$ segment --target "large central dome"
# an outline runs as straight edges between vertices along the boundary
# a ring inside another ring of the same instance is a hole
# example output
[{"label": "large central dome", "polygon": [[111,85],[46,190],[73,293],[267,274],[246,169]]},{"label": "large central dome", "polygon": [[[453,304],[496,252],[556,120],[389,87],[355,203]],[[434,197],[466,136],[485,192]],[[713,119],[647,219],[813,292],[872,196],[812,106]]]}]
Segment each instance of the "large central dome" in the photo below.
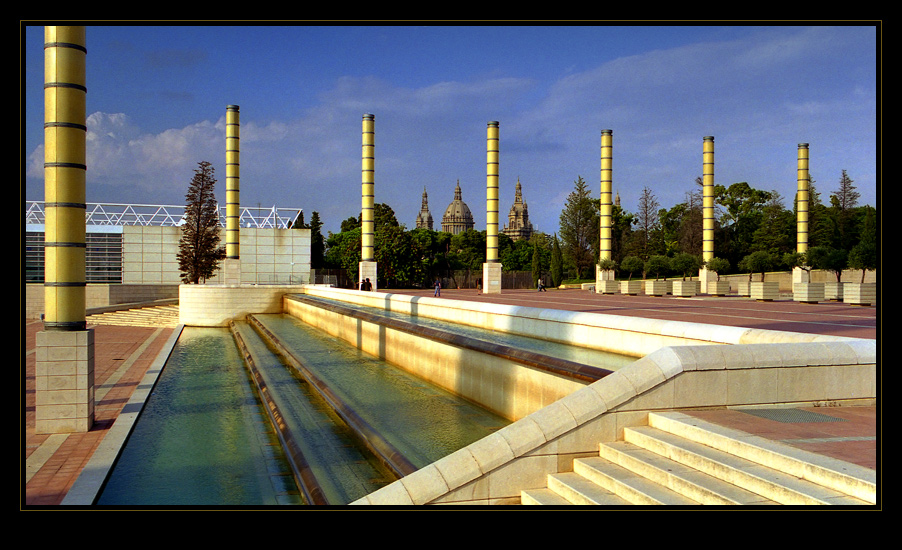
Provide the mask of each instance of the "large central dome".
[{"label": "large central dome", "polygon": [[442,231],[455,234],[463,232],[469,229],[473,229],[475,225],[473,216],[467,204],[463,201],[460,186],[458,180],[454,195],[454,199],[447,208],[442,219]]}]

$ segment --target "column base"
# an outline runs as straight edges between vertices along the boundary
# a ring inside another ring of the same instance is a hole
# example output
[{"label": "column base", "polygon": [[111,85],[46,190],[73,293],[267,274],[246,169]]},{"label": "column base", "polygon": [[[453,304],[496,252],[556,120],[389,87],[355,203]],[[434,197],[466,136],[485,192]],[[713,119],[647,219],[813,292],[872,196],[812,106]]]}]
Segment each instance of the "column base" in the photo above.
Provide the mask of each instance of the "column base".
[{"label": "column base", "polygon": [[377,291],[377,262],[371,261],[361,261],[359,263],[357,287],[359,290],[360,286],[360,282],[369,279],[373,291]]},{"label": "column base", "polygon": [[226,258],[223,262],[223,284],[234,285],[241,285],[241,263],[239,258]]},{"label": "column base", "polygon": [[596,279],[595,292],[603,294],[618,294],[620,285],[615,279],[616,277],[616,272],[612,269],[601,269],[596,263]]},{"label": "column base", "polygon": [[487,262],[483,264],[483,287],[482,292],[485,294],[501,294],[502,264],[499,262]]},{"label": "column base", "polygon": [[704,266],[702,266],[699,271],[699,294],[716,294],[717,292],[715,283],[718,281],[718,274]]},{"label": "column base", "polygon": [[41,331],[36,334],[35,365],[35,433],[44,434],[86,432],[93,428],[95,407],[94,382],[94,332],[92,328],[82,331]]}]

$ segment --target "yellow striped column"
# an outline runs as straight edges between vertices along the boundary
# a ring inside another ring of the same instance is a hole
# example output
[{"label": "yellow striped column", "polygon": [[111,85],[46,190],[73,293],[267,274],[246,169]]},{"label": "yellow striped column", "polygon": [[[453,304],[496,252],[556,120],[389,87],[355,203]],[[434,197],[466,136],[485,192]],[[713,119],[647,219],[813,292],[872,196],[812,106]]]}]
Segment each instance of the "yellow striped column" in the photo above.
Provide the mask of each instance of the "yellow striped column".
[{"label": "yellow striped column", "polygon": [[374,125],[374,114],[364,114],[362,125],[362,196],[361,219],[361,260],[359,264],[359,283],[369,280],[372,290],[377,290],[377,266],[374,253],[374,173],[375,161],[374,150],[375,146]]},{"label": "yellow striped column", "polygon": [[600,247],[599,260],[609,260],[613,258],[612,251],[612,211],[613,207],[612,196],[612,130],[607,129],[601,131],[600,161],[601,165],[600,172]]},{"label": "yellow striped column", "polygon": [[362,261],[374,261],[374,162],[374,115],[366,113],[363,117],[362,130],[362,200],[361,219]]},{"label": "yellow striped column", "polygon": [[502,265],[499,260],[498,247],[498,208],[499,164],[499,121],[490,121],[487,125],[487,173],[486,208],[487,212],[486,231],[486,261],[483,265],[483,293],[488,294],[501,293],[501,281]]},{"label": "yellow striped column", "polygon": [[45,153],[45,311],[44,328],[48,330],[85,330],[85,313],[86,115],[86,52],[84,27],[47,26],[45,30],[45,120],[44,131]]},{"label": "yellow striped column", "polygon": [[707,262],[714,258],[714,226],[715,222],[714,215],[714,136],[705,136],[703,139],[703,262]]},{"label": "yellow striped column", "polygon": [[491,263],[499,262],[498,250],[498,214],[499,180],[499,121],[490,121],[487,126],[487,182],[486,203],[487,213],[486,236],[486,262]]},{"label": "yellow striped column", "polygon": [[797,175],[797,253],[805,253],[808,249],[809,215],[808,209],[809,205],[809,187],[810,183],[809,172],[809,145],[801,142],[798,146]]},{"label": "yellow striped column", "polygon": [[612,227],[613,222],[612,181],[612,149],[613,141],[612,130],[606,129],[601,131],[600,162],[600,216],[599,225],[600,235],[598,264],[596,264],[596,276],[595,293],[610,294],[618,292],[618,284],[615,280],[616,271],[609,265],[603,265],[613,260]]},{"label": "yellow striped column", "polygon": [[226,116],[226,259],[239,259],[240,252],[239,245],[240,190],[240,164],[239,160],[240,148],[240,132],[239,105],[228,105]]},{"label": "yellow striped column", "polygon": [[35,361],[35,434],[89,432],[94,420],[94,332],[86,327],[85,301],[86,123],[86,39],[84,26],[47,26],[45,30],[45,114],[44,135],[45,157],[45,294],[44,329],[36,334]]}]

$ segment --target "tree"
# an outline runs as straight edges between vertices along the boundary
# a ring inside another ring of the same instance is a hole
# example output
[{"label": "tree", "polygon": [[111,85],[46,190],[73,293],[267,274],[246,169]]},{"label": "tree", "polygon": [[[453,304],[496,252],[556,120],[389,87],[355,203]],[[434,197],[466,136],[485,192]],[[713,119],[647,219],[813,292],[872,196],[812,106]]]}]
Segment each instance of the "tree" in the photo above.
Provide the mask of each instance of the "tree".
[{"label": "tree", "polygon": [[551,274],[552,282],[555,287],[559,287],[563,280],[563,260],[561,248],[556,233],[553,237],[552,245],[551,266]]},{"label": "tree", "polygon": [[298,215],[294,223],[290,228],[303,229],[309,227],[305,223],[303,210],[301,210]]},{"label": "tree", "polygon": [[750,246],[751,250],[766,250],[778,257],[782,254],[790,253],[796,248],[796,220],[792,213],[784,208],[782,196],[774,189],[765,203],[761,206],[761,220],[758,226],[752,233],[752,242]]},{"label": "tree", "polygon": [[835,225],[839,247],[849,249],[857,239],[854,220],[854,210],[857,205],[860,195],[853,184],[853,180],[848,175],[846,170],[842,170],[839,189],[830,196],[831,210]]},{"label": "tree", "polygon": [[325,241],[321,231],[323,225],[317,211],[313,211],[309,227],[311,231],[311,269],[319,269],[324,267]]},{"label": "tree", "polygon": [[868,207],[866,211],[864,219],[861,224],[861,240],[849,251],[848,260],[848,266],[853,269],[860,269],[862,272],[861,282],[864,282],[866,271],[876,269],[878,265],[877,239],[876,213],[875,209]]},{"label": "tree", "polygon": [[639,206],[636,215],[636,224],[638,229],[641,234],[642,244],[642,257],[647,259],[650,255],[652,251],[652,244],[659,232],[660,226],[660,205],[652,191],[648,187],[644,187],[639,200]]},{"label": "tree", "polygon": [[877,254],[876,247],[871,243],[863,241],[853,247],[848,256],[848,266],[852,269],[859,269],[862,271],[861,282],[864,283],[866,271],[876,269],[877,265]]},{"label": "tree", "polygon": [[579,175],[574,184],[574,190],[569,194],[564,208],[560,216],[560,233],[564,258],[576,271],[577,277],[581,277],[592,269],[594,261],[593,244],[597,239],[599,232],[597,213],[585,182]]},{"label": "tree", "polygon": [[351,216],[341,222],[340,227],[340,233],[351,231],[356,228],[359,228],[361,225],[360,219],[356,217]]},{"label": "tree", "polygon": [[847,257],[848,255],[847,251],[826,246],[810,247],[805,254],[804,260],[814,269],[821,269],[832,272],[836,278],[836,283],[841,281],[842,271],[847,267],[848,263]]},{"label": "tree", "polygon": [[533,247],[533,252],[531,266],[532,277],[534,284],[537,284],[537,281],[542,277],[541,262],[539,247],[537,243]]},{"label": "tree", "polygon": [[717,274],[717,280],[720,281],[720,275],[725,273],[730,269],[730,264],[728,260],[721,258],[715,257],[710,260],[708,260],[705,264],[707,268]]},{"label": "tree", "polygon": [[760,226],[764,218],[763,207],[771,198],[771,193],[754,189],[745,182],[731,184],[728,188],[718,184],[714,186],[715,201],[726,209],[721,218],[724,241],[719,249],[724,251],[724,256],[732,262],[747,255],[753,251],[754,233]]},{"label": "tree", "polygon": [[765,272],[773,268],[774,260],[771,254],[765,251],[756,251],[746,256],[739,264],[740,269],[749,272],[749,276],[751,281],[751,274],[757,272],[761,273],[761,281],[764,281]]},{"label": "tree", "polygon": [[702,255],[703,214],[701,193],[697,192],[686,193],[686,200],[682,203],[676,205],[669,210],[661,210],[659,216],[662,238],[665,245],[665,251],[677,250],[698,255]]},{"label": "tree", "polygon": [[628,280],[630,280],[633,274],[641,272],[646,264],[637,256],[629,256],[622,261],[620,265],[621,269],[628,274]]},{"label": "tree", "polygon": [[697,272],[699,268],[700,264],[699,258],[692,254],[682,252],[675,255],[671,260],[671,268],[676,272],[682,274],[683,280],[693,272]]},{"label": "tree", "polygon": [[361,257],[361,228],[358,226],[351,229],[335,234],[330,232],[326,240],[327,249],[324,258],[324,265],[329,268],[337,268],[346,270],[349,278],[353,281],[356,281]]},{"label": "tree", "polygon": [[219,246],[220,240],[220,224],[214,192],[216,180],[213,167],[209,162],[203,161],[199,163],[186,194],[186,204],[177,256],[182,281],[187,284],[198,284],[213,276],[219,267],[219,263],[225,256],[225,250]]},{"label": "tree", "polygon": [[646,273],[654,274],[656,281],[662,275],[666,275],[671,269],[669,258],[663,255],[652,255],[646,262],[644,266]]}]

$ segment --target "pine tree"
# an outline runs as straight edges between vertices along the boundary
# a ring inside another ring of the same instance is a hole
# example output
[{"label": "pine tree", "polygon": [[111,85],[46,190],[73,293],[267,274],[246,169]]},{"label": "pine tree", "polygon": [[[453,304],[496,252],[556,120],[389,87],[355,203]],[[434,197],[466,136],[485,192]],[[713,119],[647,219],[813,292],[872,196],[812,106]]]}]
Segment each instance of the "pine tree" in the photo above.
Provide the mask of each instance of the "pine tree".
[{"label": "pine tree", "polygon": [[553,285],[556,287],[560,286],[563,280],[563,261],[561,249],[556,233],[553,238],[551,261],[551,276]]},{"label": "pine tree", "polygon": [[219,262],[225,257],[225,251],[220,245],[220,225],[214,193],[215,184],[214,169],[209,162],[204,161],[199,163],[186,195],[186,205],[177,257],[181,274],[182,281],[187,284],[198,284],[213,276],[219,267]]},{"label": "pine tree", "polygon": [[325,241],[321,231],[323,225],[317,211],[313,211],[309,227],[311,230],[311,268],[318,269],[324,267]]},{"label": "pine tree", "polygon": [[640,197],[637,215],[637,226],[641,232],[642,246],[642,257],[646,259],[652,254],[652,244],[656,237],[660,226],[660,219],[659,215],[660,205],[654,194],[648,187],[644,187]]},{"label": "pine tree", "polygon": [[594,259],[593,248],[594,239],[598,234],[597,210],[594,206],[585,182],[579,175],[577,180],[574,184],[574,189],[568,197],[563,211],[560,216],[560,230],[563,252],[569,264],[575,269],[577,277],[588,276],[591,270]]},{"label": "pine tree", "polygon": [[830,208],[836,228],[838,242],[840,248],[850,249],[858,239],[855,226],[855,211],[860,195],[853,184],[853,180],[848,176],[847,171],[843,168],[839,184],[839,189],[830,196],[831,208]]}]

